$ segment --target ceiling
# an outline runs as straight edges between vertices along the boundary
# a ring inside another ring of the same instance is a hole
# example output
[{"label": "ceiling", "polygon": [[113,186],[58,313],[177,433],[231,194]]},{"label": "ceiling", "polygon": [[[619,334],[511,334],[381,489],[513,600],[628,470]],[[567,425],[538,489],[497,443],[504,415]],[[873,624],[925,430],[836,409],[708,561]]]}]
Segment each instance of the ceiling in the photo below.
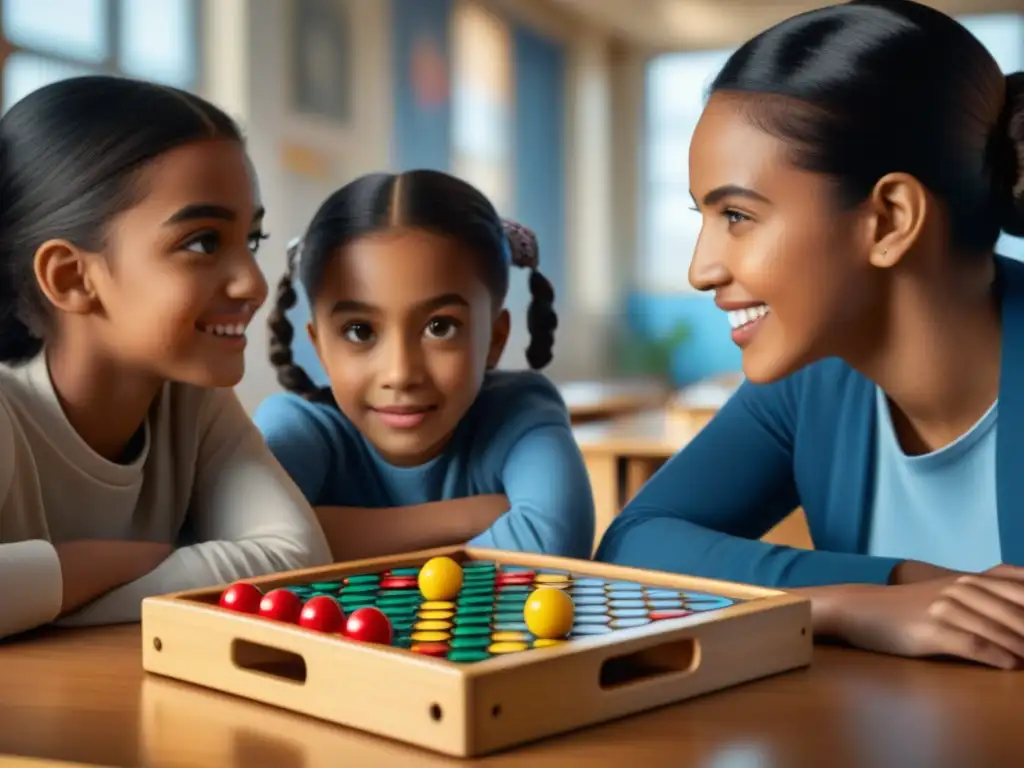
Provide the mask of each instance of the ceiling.
[{"label": "ceiling", "polygon": [[[547,0],[553,4],[632,43],[658,49],[683,49],[732,47],[779,21],[800,12],[832,3],[809,0]],[[925,3],[952,15],[1024,10],[1024,0],[924,0]]]}]

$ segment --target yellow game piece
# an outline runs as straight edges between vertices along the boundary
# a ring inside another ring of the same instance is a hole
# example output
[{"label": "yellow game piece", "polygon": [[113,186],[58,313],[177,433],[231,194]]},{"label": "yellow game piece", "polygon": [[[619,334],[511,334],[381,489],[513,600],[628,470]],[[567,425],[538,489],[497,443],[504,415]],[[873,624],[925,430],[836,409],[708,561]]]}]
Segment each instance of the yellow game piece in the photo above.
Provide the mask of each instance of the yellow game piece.
[{"label": "yellow game piece", "polygon": [[410,639],[415,642],[421,643],[432,642],[443,642],[449,640],[451,636],[450,632],[440,631],[419,631],[411,634]]},{"label": "yellow game piece", "polygon": [[538,639],[533,642],[533,648],[539,648],[552,647],[566,643],[568,641],[561,639]]},{"label": "yellow game piece", "polygon": [[451,619],[454,615],[453,611],[441,610],[421,610],[417,615],[418,619],[429,620],[444,620]]},{"label": "yellow game piece", "polygon": [[450,630],[453,626],[451,622],[442,620],[423,620],[416,623],[413,628],[416,631],[445,631]]},{"label": "yellow game piece", "polygon": [[455,609],[456,607],[455,603],[444,601],[430,601],[420,604],[420,610],[427,611],[432,611],[436,610],[441,611],[450,611]]},{"label": "yellow game piece", "polygon": [[491,640],[496,643],[501,642],[521,642],[527,640],[528,636],[526,633],[514,631],[500,631],[492,633]]},{"label": "yellow game piece", "polygon": [[498,642],[491,645],[487,648],[488,652],[495,654],[501,654],[519,652],[527,649],[528,645],[523,642]]},{"label": "yellow game piece", "polygon": [[569,577],[563,574],[540,574],[535,577],[535,582],[539,584],[552,585],[568,583]]},{"label": "yellow game piece", "polygon": [[543,639],[558,639],[568,634],[573,626],[575,609],[572,598],[563,590],[547,587],[540,587],[531,594],[524,608],[524,619],[530,631],[535,637]]},{"label": "yellow game piece", "polygon": [[418,585],[423,596],[429,601],[450,601],[458,595],[463,583],[463,571],[460,565],[449,557],[435,557],[428,561],[420,570],[418,578]]}]

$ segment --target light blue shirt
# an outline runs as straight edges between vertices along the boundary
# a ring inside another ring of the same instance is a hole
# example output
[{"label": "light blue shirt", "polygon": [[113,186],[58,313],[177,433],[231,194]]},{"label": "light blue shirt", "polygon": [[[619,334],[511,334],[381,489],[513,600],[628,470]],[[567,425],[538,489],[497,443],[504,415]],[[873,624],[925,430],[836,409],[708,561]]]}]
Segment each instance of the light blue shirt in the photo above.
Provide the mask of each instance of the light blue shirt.
[{"label": "light blue shirt", "polygon": [[313,506],[380,508],[415,505],[479,495],[505,494],[511,508],[469,545],[590,559],[595,535],[595,512],[589,477],[571,429],[567,409],[558,391],[545,376],[534,372],[488,372],[476,401],[461,421],[443,453],[421,466],[399,467],[389,464],[333,404],[314,404],[294,394],[274,394],[259,407],[254,419],[274,454]]},{"label": "light blue shirt", "polygon": [[921,561],[956,570],[978,572],[1002,563],[996,497],[996,445],[998,400],[969,431],[947,446],[926,455],[907,456],[898,444],[886,395],[878,388],[876,399],[876,473],[868,554]]}]

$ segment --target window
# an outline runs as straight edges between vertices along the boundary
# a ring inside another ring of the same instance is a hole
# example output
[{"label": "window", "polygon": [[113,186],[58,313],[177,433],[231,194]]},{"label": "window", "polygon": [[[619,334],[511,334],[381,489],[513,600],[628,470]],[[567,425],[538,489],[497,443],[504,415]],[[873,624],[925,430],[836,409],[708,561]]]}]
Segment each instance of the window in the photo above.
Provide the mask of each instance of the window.
[{"label": "window", "polygon": [[[641,255],[638,266],[638,280],[641,290],[656,292],[690,292],[687,274],[700,227],[700,217],[689,209],[688,149],[691,137],[703,108],[706,89],[732,51],[715,51],[670,54],[657,57],[649,63],[646,75],[645,157],[641,201]],[[964,17],[960,19],[992,53],[1005,73],[1024,70],[1024,14],[1007,13]],[[997,247],[1000,253],[1024,260],[1024,239],[1004,236]]]},{"label": "window", "polygon": [[732,52],[727,50],[670,54],[656,58],[649,64],[646,74],[646,102],[642,213],[642,257],[640,261],[640,289],[648,291],[690,291],[687,274],[701,224],[700,215],[690,210],[692,203],[689,192],[688,159],[690,139],[704,107],[706,89]]},{"label": "window", "polygon": [[453,115],[451,171],[480,189],[500,212],[509,214],[513,199],[511,130],[513,94],[511,35],[506,23],[470,0],[456,4],[453,15],[452,54],[453,88]]},{"label": "window", "polygon": [[198,76],[198,0],[5,0],[1,0],[0,23],[1,109],[5,111],[30,92],[57,80],[94,73],[115,73],[161,82],[187,89],[196,88]]}]

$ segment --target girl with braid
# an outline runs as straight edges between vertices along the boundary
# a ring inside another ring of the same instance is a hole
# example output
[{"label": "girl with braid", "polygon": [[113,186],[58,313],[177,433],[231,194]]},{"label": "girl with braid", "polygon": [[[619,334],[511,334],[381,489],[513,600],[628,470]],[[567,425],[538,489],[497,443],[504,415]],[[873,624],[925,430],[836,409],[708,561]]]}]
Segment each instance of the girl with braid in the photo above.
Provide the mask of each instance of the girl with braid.
[{"label": "girl with braid", "polygon": [[[273,395],[257,410],[256,421],[270,447],[318,513],[336,560],[459,544],[589,558],[593,546],[594,510],[588,477],[561,396],[547,378],[534,371],[496,371],[510,332],[510,316],[504,305],[512,265],[529,269],[532,299],[527,320],[531,338],[526,360],[536,370],[550,362],[556,324],[551,284],[539,273],[537,240],[529,230],[500,218],[490,202],[471,185],[438,171],[417,171],[363,176],[334,193],[319,209],[304,236],[289,249],[288,273],[279,283],[276,306],[270,318],[271,360],[287,393]],[[307,332],[331,386],[322,389],[292,360],[293,329],[285,313],[296,304],[295,278],[302,284],[312,310]]]}]

